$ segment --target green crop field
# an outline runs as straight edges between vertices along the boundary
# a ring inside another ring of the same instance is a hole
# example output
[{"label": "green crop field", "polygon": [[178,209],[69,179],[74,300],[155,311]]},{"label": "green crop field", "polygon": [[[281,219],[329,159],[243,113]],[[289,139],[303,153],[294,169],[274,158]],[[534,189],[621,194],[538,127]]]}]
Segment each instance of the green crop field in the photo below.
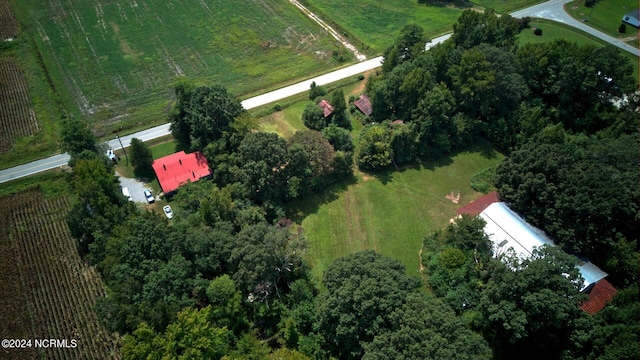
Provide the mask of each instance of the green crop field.
[{"label": "green crop field", "polygon": [[31,37],[58,95],[66,105],[93,122],[98,135],[104,135],[122,126],[126,129],[135,129],[166,121],[166,111],[173,95],[172,84],[179,78],[187,78],[198,84],[218,83],[227,87],[231,93],[243,95],[297,80],[336,66],[335,53],[349,60],[350,54],[286,0],[190,1],[161,0],[107,1],[54,0],[43,3],[35,0],[10,1],[14,11],[23,26],[24,37]]},{"label": "green crop field", "polygon": [[[290,215],[302,228],[308,242],[307,258],[313,268],[313,272],[318,278],[333,260],[344,255],[366,249],[372,249],[400,260],[406,265],[408,274],[418,276],[419,262],[419,252],[423,238],[432,231],[443,228],[455,214],[456,209],[477,198],[480,194],[471,189],[469,180],[471,176],[490,166],[498,164],[504,157],[484,143],[476,150],[462,153],[435,163],[413,168],[374,175],[358,173],[354,183],[342,184],[328,190],[318,196],[312,196],[290,207]],[[454,203],[445,197],[453,192],[454,197],[460,194],[459,203]]]},{"label": "green crop field", "polygon": [[[340,0],[305,0],[304,3],[313,11],[345,32],[355,46],[370,54],[379,54],[395,40],[401,28],[407,24],[417,24],[423,27],[428,37],[435,37],[449,32],[464,8],[452,6],[450,2],[443,3],[413,0],[401,0],[383,1],[361,0],[344,1]],[[460,1],[453,4],[460,3],[470,8],[472,4]]]}]

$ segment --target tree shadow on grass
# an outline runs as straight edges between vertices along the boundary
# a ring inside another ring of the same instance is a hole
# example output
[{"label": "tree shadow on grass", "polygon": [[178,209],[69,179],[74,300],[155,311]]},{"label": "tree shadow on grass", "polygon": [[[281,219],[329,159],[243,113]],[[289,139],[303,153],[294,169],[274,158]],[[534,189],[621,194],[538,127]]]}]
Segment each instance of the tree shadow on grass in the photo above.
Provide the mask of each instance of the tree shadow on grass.
[{"label": "tree shadow on grass", "polygon": [[156,178],[155,177],[155,173],[150,165],[149,167],[145,167],[141,169],[136,168],[135,167],[133,172],[136,179],[146,183],[151,181]]},{"label": "tree shadow on grass", "polygon": [[357,178],[353,175],[348,178],[323,190],[322,192],[310,194],[303,198],[292,202],[286,205],[286,209],[287,217],[299,224],[308,216],[317,212],[322,205],[329,203],[338,199],[340,194],[347,191],[348,187],[357,183]]},{"label": "tree shadow on grass", "polygon": [[417,0],[418,4],[422,5],[440,7],[448,7],[452,6],[459,9],[466,9],[471,8],[475,5],[469,1],[463,0]]},{"label": "tree shadow on grass", "polygon": [[479,152],[484,158],[489,159],[495,159],[499,153],[506,155],[504,151],[492,145],[486,139],[482,139],[475,142],[465,149],[463,149],[458,153],[471,152]]}]

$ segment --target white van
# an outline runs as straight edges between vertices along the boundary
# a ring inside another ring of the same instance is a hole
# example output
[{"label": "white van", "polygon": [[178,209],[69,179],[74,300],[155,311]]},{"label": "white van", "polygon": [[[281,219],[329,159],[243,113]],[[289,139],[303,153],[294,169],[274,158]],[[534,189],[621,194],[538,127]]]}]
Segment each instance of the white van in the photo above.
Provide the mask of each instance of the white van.
[{"label": "white van", "polygon": [[128,198],[129,201],[133,201],[132,200],[128,187],[123,187],[122,190],[123,195]]}]

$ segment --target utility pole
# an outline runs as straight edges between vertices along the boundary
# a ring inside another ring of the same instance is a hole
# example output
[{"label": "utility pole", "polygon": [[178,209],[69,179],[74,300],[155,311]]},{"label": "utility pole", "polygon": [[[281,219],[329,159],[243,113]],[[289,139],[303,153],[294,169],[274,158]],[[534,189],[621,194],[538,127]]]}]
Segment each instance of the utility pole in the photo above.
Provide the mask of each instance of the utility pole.
[{"label": "utility pole", "polygon": [[128,157],[126,151],[118,134],[116,134],[116,138],[117,138],[120,144],[126,159],[126,164],[129,165],[129,162]]}]

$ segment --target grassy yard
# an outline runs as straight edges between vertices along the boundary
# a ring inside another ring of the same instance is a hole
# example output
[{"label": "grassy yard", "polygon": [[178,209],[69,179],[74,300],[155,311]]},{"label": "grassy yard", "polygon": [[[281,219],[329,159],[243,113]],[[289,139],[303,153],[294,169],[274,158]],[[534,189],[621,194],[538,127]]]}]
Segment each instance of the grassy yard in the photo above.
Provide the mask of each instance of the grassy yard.
[{"label": "grassy yard", "polygon": [[[603,46],[607,44],[601,40],[586,33],[564,24],[547,20],[537,20],[530,23],[530,28],[522,31],[518,36],[520,44],[531,43],[540,43],[552,41],[556,39],[565,39],[569,41],[575,42],[581,45],[590,45]],[[625,51],[620,50],[621,54],[630,61],[634,70],[633,76],[637,81],[639,78],[639,67],[638,58],[632,54]],[[533,28],[539,28],[543,30],[542,36],[536,36],[533,32]]]},{"label": "grassy yard", "polygon": [[504,14],[508,13],[531,6],[536,4],[544,2],[544,0],[471,0],[471,2],[478,6],[486,8],[490,8],[494,9],[498,13]]},{"label": "grassy yard", "polygon": [[[369,54],[379,54],[395,40],[401,28],[407,24],[417,24],[423,27],[428,37],[435,37],[451,31],[452,25],[457,19],[463,10],[474,5],[467,2],[444,2],[409,0],[378,1],[370,0],[354,0],[350,1],[334,0],[304,0],[305,4],[324,19],[335,25],[359,48]],[[451,4],[461,4],[460,8]]]},{"label": "grassy yard", "polygon": [[[302,227],[308,242],[307,259],[313,267],[313,273],[320,278],[324,270],[334,259],[360,250],[371,249],[400,260],[406,265],[408,274],[418,276],[419,255],[422,239],[431,232],[444,227],[455,214],[456,209],[482,195],[470,189],[469,180],[472,175],[490,166],[495,165],[504,158],[501,154],[490,148],[488,144],[481,144],[477,149],[419,167],[373,175],[358,173],[354,181],[336,186],[319,195],[310,197],[290,207],[290,216]],[[444,196],[453,192],[460,195],[459,203],[455,204]]]},{"label": "grassy yard", "polygon": [[619,33],[618,29],[621,23],[622,16],[627,13],[640,7],[638,0],[601,0],[597,2],[595,6],[590,8],[585,6],[585,0],[577,0],[565,5],[565,10],[573,17],[578,20],[587,19],[587,25],[597,29],[615,38],[622,39],[632,45],[638,46],[638,29],[627,24],[627,31],[623,34]]}]

